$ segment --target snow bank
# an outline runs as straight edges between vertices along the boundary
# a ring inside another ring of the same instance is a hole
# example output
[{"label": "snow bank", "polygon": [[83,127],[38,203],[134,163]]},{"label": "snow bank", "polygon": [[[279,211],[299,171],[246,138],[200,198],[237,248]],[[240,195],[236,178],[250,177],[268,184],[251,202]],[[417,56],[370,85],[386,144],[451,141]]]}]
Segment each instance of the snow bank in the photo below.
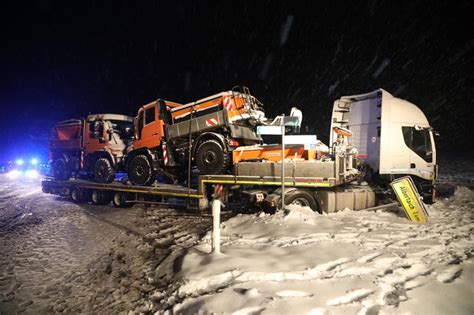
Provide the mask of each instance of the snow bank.
[{"label": "snow bank", "polygon": [[[403,312],[424,313],[423,305],[430,301],[430,314],[442,314],[447,313],[470,314],[474,308],[472,298],[456,299],[458,306],[441,306],[445,295],[455,291],[461,297],[474,292],[474,278],[471,265],[474,245],[471,235],[474,227],[474,194],[470,189],[459,188],[453,198],[442,200],[428,207],[430,221],[426,226],[410,222],[400,213],[347,211],[326,215],[319,215],[308,208],[291,206],[286,213],[251,215],[239,215],[223,223],[222,246],[223,256],[209,261],[209,234],[183,259],[182,272],[185,278],[184,284],[173,293],[175,300],[174,311],[179,313],[194,310],[205,312],[280,314],[331,314],[336,313],[359,314],[393,313]],[[431,292],[424,289],[432,286],[437,288]]]}]

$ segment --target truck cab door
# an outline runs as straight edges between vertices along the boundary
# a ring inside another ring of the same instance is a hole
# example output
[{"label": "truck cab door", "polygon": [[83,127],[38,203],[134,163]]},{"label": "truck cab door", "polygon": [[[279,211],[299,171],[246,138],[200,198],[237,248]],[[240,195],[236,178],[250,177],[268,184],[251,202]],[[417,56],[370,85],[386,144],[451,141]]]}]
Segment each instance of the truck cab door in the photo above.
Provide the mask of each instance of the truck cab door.
[{"label": "truck cab door", "polygon": [[102,150],[105,146],[105,142],[106,136],[104,133],[104,122],[101,120],[96,120],[92,121],[88,121],[86,125],[84,139],[85,137],[85,149],[88,154],[93,152]]},{"label": "truck cab door", "polygon": [[136,122],[137,126],[137,140],[134,141],[134,147],[135,149],[143,147],[152,148],[159,146],[164,135],[163,128],[163,123],[158,117],[157,105],[156,103],[151,106],[140,109],[138,117]]},{"label": "truck cab door", "polygon": [[436,158],[433,137],[432,133],[430,129],[417,126],[402,126],[403,137],[405,144],[410,150],[409,159],[407,167],[409,169],[409,173],[416,175],[427,180],[431,180],[435,179],[436,174],[435,170]]}]

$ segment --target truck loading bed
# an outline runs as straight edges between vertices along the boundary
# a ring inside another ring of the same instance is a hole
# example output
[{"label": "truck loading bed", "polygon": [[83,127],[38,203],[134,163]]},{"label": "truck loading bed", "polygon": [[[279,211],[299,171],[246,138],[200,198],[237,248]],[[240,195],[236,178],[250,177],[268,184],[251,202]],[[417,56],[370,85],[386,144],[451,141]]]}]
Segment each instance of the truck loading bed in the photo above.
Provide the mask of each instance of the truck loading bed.
[{"label": "truck loading bed", "polygon": [[[70,194],[73,188],[78,187],[82,189],[99,190],[128,193],[137,193],[142,194],[168,197],[189,198],[196,198],[194,199],[205,198],[206,185],[239,185],[272,186],[281,186],[281,177],[273,176],[245,176],[223,175],[205,175],[199,177],[199,187],[198,189],[177,185],[161,183],[157,183],[151,186],[142,186],[126,184],[119,182],[113,182],[108,184],[79,179],[72,179],[65,181],[56,180],[52,178],[47,178],[42,181],[42,186],[43,192],[65,196]],[[285,176],[285,186],[290,187],[333,187],[338,185],[336,178],[306,177],[297,177]]]},{"label": "truck loading bed", "polygon": [[[137,203],[166,203],[168,198],[181,198],[186,199],[200,210],[206,209],[216,187],[221,186],[226,199],[231,188],[241,190],[256,189],[265,191],[265,195],[278,189],[282,184],[281,176],[276,175],[281,171],[281,163],[249,162],[240,162],[236,168],[237,175],[202,175],[197,178],[197,186],[191,188],[176,184],[155,183],[151,186],[145,186],[133,185],[121,182],[101,183],[79,179],[72,179],[64,181],[48,178],[42,181],[42,190],[47,193],[69,197],[75,202],[86,202],[91,201],[95,204],[108,204],[111,200],[115,206],[123,207]],[[330,162],[307,162],[285,163],[286,175],[284,181],[285,187],[296,189],[309,189],[315,191],[321,188],[331,188],[345,184],[357,178],[359,172],[339,172],[338,163]],[[296,166],[298,171],[293,170]]]},{"label": "truck loading bed", "polygon": [[119,182],[114,182],[106,184],[86,180],[76,179],[72,179],[65,181],[60,181],[52,178],[48,178],[42,181],[42,188],[45,193],[50,193],[64,195],[66,194],[55,192],[55,190],[64,188],[70,189],[78,187],[85,189],[94,189],[118,192],[131,193],[139,193],[151,195],[155,195],[173,197],[178,197],[201,198],[204,196],[195,189],[189,189],[186,187],[178,185],[159,183],[152,186],[146,186],[130,185]]}]

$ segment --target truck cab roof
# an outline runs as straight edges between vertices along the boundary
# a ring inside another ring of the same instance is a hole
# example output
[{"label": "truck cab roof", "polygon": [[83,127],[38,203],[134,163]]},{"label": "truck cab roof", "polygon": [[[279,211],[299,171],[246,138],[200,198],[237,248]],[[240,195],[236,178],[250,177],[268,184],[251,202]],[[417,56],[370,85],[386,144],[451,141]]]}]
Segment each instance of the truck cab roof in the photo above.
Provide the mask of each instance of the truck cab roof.
[{"label": "truck cab roof", "polygon": [[93,121],[97,119],[107,120],[111,120],[126,121],[131,122],[133,121],[133,117],[125,115],[115,114],[93,114],[87,116],[87,121]]}]

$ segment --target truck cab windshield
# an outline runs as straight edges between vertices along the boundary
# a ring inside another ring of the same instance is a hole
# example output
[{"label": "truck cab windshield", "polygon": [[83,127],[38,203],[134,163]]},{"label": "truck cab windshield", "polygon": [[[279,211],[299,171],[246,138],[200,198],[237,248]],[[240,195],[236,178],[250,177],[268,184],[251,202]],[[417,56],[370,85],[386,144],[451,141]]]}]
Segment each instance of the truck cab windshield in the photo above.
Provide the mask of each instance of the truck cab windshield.
[{"label": "truck cab windshield", "polygon": [[129,121],[115,120],[110,120],[111,126],[112,124],[112,129],[120,135],[120,138],[124,139],[131,139],[133,136],[133,122]]}]

